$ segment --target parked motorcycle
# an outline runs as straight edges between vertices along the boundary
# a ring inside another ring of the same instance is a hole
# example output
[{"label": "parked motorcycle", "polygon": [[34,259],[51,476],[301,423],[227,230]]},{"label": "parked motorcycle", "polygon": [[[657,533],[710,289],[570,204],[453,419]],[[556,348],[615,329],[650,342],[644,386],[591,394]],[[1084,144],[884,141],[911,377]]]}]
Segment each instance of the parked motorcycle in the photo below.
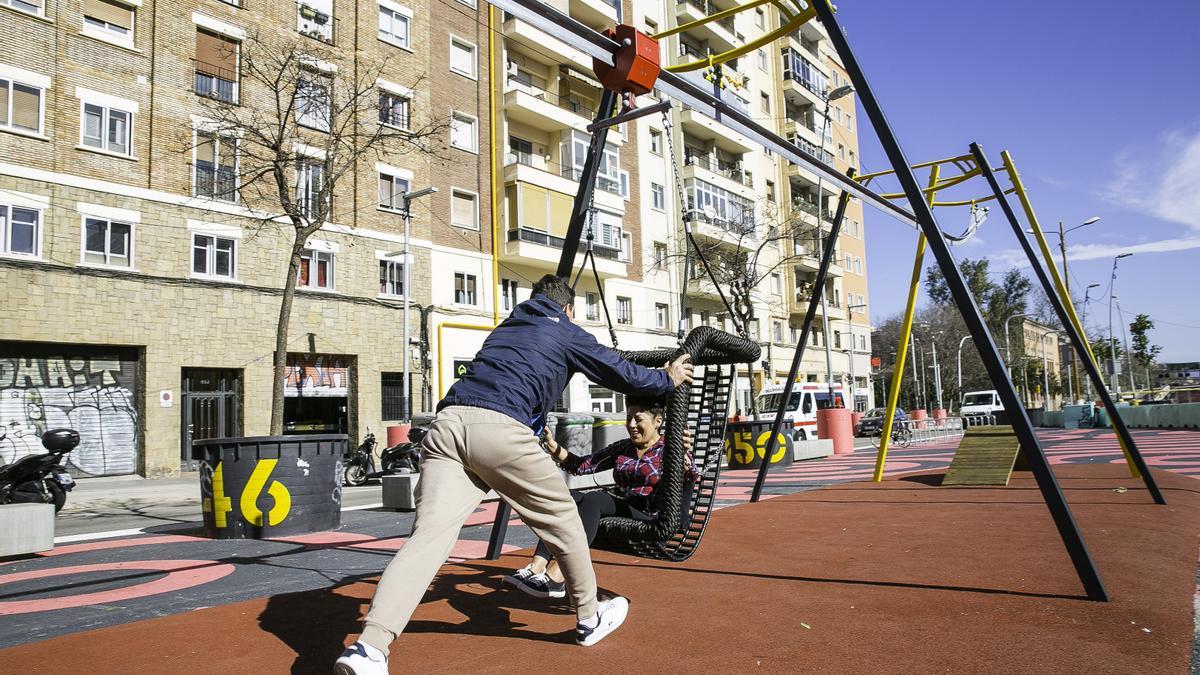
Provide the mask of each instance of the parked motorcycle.
[{"label": "parked motorcycle", "polygon": [[348,452],[344,459],[344,468],[343,477],[345,485],[360,486],[366,483],[371,474],[375,473],[374,453],[377,443],[374,434],[368,431],[361,444],[354,450]]},{"label": "parked motorcycle", "polygon": [[72,429],[63,428],[47,431],[42,437],[42,443],[49,453],[24,456],[7,465],[0,466],[0,504],[19,503],[53,503],[56,513],[62,509],[66,500],[66,493],[74,488],[75,482],[62,464],[63,457],[74,449],[80,442],[79,433]]},{"label": "parked motorcycle", "polygon": [[418,427],[411,427],[408,434],[408,441],[399,443],[384,450],[381,457],[381,471],[373,476],[381,476],[385,474],[406,473],[414,473],[418,471],[421,457],[421,442],[427,433],[429,429]]}]

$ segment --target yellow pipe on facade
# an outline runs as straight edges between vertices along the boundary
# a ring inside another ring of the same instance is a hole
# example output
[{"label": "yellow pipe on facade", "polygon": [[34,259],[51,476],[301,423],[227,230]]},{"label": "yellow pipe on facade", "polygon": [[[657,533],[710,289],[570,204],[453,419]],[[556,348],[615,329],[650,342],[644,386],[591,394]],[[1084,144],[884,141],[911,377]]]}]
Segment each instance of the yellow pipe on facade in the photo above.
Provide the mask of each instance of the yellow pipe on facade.
[{"label": "yellow pipe on facade", "polygon": [[[906,308],[901,328],[900,340],[897,346],[897,358],[889,391],[886,409],[882,422],[880,442],[873,478],[873,482],[881,482],[893,425],[893,420],[898,401],[912,328],[923,265],[923,257],[927,243],[925,235],[922,231],[919,236]],[[930,186],[936,185],[940,171],[940,164],[933,164],[930,170]],[[929,204],[933,203],[936,192],[930,192],[927,197]]]},{"label": "yellow pipe on facade", "polygon": [[[1074,328],[1083,339],[1087,356],[1098,369],[1097,363],[1083,327],[1074,309],[1073,302],[1068,293],[1038,219],[1026,192],[1011,156],[1007,151],[1002,151],[1001,156],[1003,164],[1028,220],[1055,285],[1059,297]],[[1121,435],[1117,434],[1132,478],[1140,478],[1140,473],[1132,460],[1132,456]]]},{"label": "yellow pipe on facade", "polygon": [[499,325],[499,299],[497,291],[499,278],[499,265],[498,261],[499,249],[498,239],[499,223],[503,194],[499,184],[500,176],[498,158],[501,146],[498,130],[498,121],[499,97],[504,88],[497,84],[498,71],[497,66],[500,60],[496,58],[496,52],[503,43],[495,37],[499,34],[495,29],[495,7],[489,3],[488,16],[488,23],[490,46],[488,53],[488,63],[491,93],[489,104],[490,129],[492,144],[490,162],[492,196],[491,213],[492,274],[493,304],[493,325]]}]

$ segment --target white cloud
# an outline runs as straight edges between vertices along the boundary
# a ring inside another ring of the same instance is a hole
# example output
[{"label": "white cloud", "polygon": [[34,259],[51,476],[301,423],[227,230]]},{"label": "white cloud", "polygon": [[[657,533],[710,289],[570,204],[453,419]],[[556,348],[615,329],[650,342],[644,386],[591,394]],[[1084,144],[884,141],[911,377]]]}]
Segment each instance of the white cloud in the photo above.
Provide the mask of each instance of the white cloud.
[{"label": "white cloud", "polygon": [[[1068,250],[1068,258],[1070,262],[1100,259],[1108,259],[1122,253],[1159,253],[1180,251],[1200,248],[1200,236],[1168,239],[1134,244],[1072,244]],[[1008,249],[988,255],[992,261],[1003,268],[1012,267],[1028,267],[1028,261],[1020,249]],[[1030,236],[1031,243],[1037,252],[1037,245]]]},{"label": "white cloud", "polygon": [[1115,176],[1100,194],[1108,201],[1134,210],[1141,211],[1163,220],[1183,224],[1200,234],[1200,129],[1192,132],[1176,131],[1168,133],[1147,153],[1139,155],[1129,152],[1122,153],[1116,159]]}]

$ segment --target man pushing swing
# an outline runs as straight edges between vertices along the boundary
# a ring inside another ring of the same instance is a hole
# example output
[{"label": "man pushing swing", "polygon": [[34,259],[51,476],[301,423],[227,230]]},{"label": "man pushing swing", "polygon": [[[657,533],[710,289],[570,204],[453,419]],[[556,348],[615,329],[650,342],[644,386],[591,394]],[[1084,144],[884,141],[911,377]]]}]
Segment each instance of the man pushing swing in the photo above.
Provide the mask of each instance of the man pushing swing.
[{"label": "man pushing swing", "polygon": [[387,567],[378,585],[361,637],[344,652],[334,665],[337,675],[373,675],[387,673],[387,649],[405,627],[440,566],[445,562],[464,522],[491,488],[502,496],[552,552],[563,571],[568,596],[577,612],[577,644],[591,647],[623,623],[630,603],[620,596],[599,603],[596,599],[596,583],[586,536],[574,502],[556,465],[537,443],[548,413],[575,372],[597,383],[628,395],[661,396],[692,380],[693,368],[686,353],[661,369],[648,369],[625,360],[614,351],[601,346],[592,335],[573,323],[574,292],[561,277],[546,275],[533,286],[531,299],[516,306],[511,315],[491,332],[467,370],[438,405],[438,413],[423,443],[422,477],[416,492],[417,506],[412,536]]}]

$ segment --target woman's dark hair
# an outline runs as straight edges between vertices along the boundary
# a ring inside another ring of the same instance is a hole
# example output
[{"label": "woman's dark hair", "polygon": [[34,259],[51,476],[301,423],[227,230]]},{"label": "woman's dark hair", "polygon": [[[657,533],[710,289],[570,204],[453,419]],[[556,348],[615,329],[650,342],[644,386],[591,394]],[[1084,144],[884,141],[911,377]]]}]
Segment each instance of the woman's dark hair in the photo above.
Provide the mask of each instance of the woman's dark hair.
[{"label": "woman's dark hair", "polygon": [[553,274],[546,274],[532,286],[532,296],[543,295],[553,302],[564,307],[574,304],[575,292],[564,279]]},{"label": "woman's dark hair", "polygon": [[636,408],[645,410],[653,415],[665,416],[667,405],[667,401],[665,397],[639,397],[631,396],[626,399],[626,403],[627,409]]}]

